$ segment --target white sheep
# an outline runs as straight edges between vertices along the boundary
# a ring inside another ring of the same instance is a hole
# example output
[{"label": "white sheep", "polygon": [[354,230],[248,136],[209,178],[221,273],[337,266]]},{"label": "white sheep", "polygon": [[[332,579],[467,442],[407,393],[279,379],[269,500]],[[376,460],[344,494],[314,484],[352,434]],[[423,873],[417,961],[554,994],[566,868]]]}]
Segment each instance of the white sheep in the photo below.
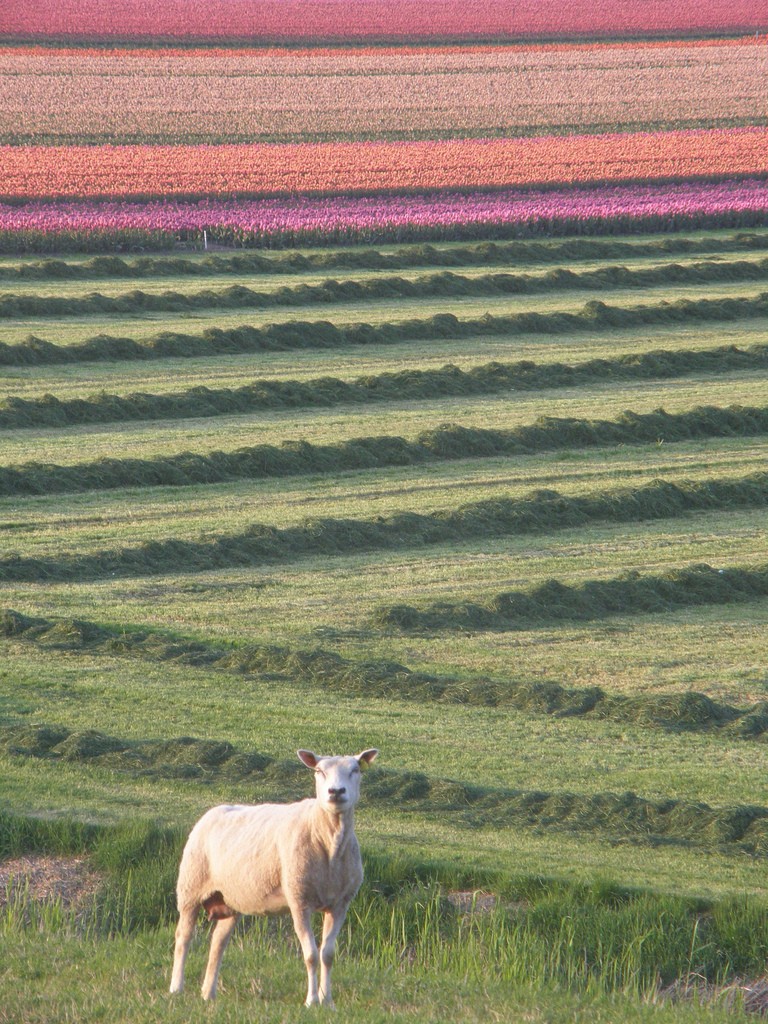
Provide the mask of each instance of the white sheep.
[{"label": "white sheep", "polygon": [[[355,756],[322,757],[305,750],[298,750],[299,759],[316,774],[316,797],[289,804],[223,805],[212,808],[194,825],[182,854],[177,887],[179,918],[170,991],[175,994],[183,989],[185,961],[201,905],[215,923],[202,990],[203,999],[215,999],[220,964],[239,915],[290,911],[308,972],[307,1006],[318,1003],[333,1006],[330,976],[336,940],[350,904],[363,880],[362,860],[354,828],[354,808],[359,799],[361,766],[372,762],[379,751],[370,748]],[[311,924],[312,912],[323,912],[319,986],[317,976],[318,950]]]}]

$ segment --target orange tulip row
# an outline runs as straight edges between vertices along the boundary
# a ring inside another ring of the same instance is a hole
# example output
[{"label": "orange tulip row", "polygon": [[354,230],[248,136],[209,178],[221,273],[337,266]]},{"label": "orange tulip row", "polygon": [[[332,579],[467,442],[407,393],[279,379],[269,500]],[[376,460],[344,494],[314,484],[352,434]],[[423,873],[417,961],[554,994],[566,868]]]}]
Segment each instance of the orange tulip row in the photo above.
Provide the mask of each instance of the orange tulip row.
[{"label": "orange tulip row", "polygon": [[768,174],[768,127],[597,135],[546,136],[531,138],[450,140],[446,141],[169,146],[0,146],[2,197],[24,198],[59,197],[213,195],[280,195],[298,193],[346,194],[394,190],[470,189],[549,184],[572,184],[712,178]]}]

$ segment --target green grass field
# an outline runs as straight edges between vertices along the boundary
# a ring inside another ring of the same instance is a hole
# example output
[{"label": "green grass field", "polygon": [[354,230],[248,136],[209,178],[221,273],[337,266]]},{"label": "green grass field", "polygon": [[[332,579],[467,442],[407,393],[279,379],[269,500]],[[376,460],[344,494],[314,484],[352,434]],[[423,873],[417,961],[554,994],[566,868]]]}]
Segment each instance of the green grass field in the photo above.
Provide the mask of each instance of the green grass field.
[{"label": "green grass field", "polygon": [[[194,948],[189,994],[175,1005],[168,1000],[174,874],[185,831],[214,802],[298,798],[312,787],[292,753],[300,746],[335,753],[379,746],[358,817],[368,876],[345,934],[337,967],[339,1020],[734,1021],[753,1018],[747,985],[764,974],[768,921],[768,531],[765,252],[768,230],[499,245],[409,246],[264,254],[261,269],[236,264],[250,253],[145,257],[0,260],[0,769],[0,854],[85,857],[100,879],[86,906],[43,902],[10,879],[0,906],[0,1021],[208,1020],[194,993],[205,943]],[[217,1019],[298,1020],[303,969],[288,928],[258,925],[240,935],[227,955]],[[196,296],[195,308],[84,312],[77,302],[134,292]],[[485,275],[523,275],[547,286],[527,294],[460,294],[433,281],[447,270],[471,284]],[[457,891],[493,893],[492,913],[457,910]],[[237,309],[217,297],[234,285],[273,297]],[[328,278],[358,290],[319,303],[306,297]],[[695,976],[699,991],[673,1003],[663,991]],[[572,286],[572,274],[601,282],[599,290]],[[19,309],[45,295],[58,309]],[[403,294],[383,297],[393,277]]]}]

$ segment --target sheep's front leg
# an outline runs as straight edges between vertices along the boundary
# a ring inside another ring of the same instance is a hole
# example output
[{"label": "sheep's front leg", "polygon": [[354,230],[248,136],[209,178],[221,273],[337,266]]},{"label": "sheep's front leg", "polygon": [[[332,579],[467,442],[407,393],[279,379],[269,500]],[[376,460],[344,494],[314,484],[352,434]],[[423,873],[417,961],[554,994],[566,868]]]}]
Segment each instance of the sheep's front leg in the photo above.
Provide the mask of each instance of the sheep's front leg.
[{"label": "sheep's front leg", "polygon": [[188,951],[195,929],[198,912],[198,907],[196,904],[180,910],[180,915],[175,935],[175,948],[170,993],[179,993],[183,990],[185,964]]},{"label": "sheep's front leg", "polygon": [[318,954],[316,942],[311,925],[311,910],[300,907],[292,907],[291,911],[294,927],[301,946],[308,977],[308,987],[305,1005],[309,1006],[316,1005],[319,1001],[317,974]]},{"label": "sheep's front leg", "polygon": [[320,969],[319,1002],[330,1008],[334,1006],[331,987],[331,972],[335,953],[336,939],[346,917],[347,905],[343,906],[324,912],[322,942],[320,952]]},{"label": "sheep's front leg", "polygon": [[215,998],[218,979],[222,958],[238,919],[238,914],[228,917],[219,919],[212,932],[209,956],[205,975],[202,987],[202,995],[204,999],[211,1000]]}]

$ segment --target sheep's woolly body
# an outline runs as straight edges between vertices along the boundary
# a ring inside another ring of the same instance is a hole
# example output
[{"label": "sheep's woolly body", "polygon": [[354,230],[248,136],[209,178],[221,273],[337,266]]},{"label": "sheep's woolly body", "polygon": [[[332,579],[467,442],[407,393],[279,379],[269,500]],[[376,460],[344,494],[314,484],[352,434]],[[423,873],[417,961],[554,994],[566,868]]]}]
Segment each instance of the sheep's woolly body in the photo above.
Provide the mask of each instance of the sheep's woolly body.
[{"label": "sheep's woolly body", "polygon": [[239,914],[260,914],[280,912],[289,909],[290,902],[300,902],[315,912],[353,898],[362,882],[362,866],[359,848],[352,823],[342,820],[336,823],[321,808],[316,799],[308,799],[295,804],[233,805],[214,807],[203,816],[192,830],[184,851],[178,889],[179,906],[197,905],[219,892],[225,905]]},{"label": "sheep's woolly body", "polygon": [[[215,924],[202,992],[206,1000],[215,997],[221,959],[239,915],[290,912],[303,952],[308,974],[307,1006],[317,1002],[332,1005],[330,977],[336,939],[350,903],[363,879],[362,859],[354,828],[354,808],[359,798],[360,767],[373,761],[378,751],[369,749],[354,757],[322,758],[308,751],[299,751],[300,760],[316,773],[316,797],[291,804],[221,805],[208,810],[192,829],[182,855],[177,890],[179,912],[171,992],[182,991],[185,961],[201,905]],[[311,925],[311,914],[320,911],[324,914],[322,943],[319,956]]]}]

